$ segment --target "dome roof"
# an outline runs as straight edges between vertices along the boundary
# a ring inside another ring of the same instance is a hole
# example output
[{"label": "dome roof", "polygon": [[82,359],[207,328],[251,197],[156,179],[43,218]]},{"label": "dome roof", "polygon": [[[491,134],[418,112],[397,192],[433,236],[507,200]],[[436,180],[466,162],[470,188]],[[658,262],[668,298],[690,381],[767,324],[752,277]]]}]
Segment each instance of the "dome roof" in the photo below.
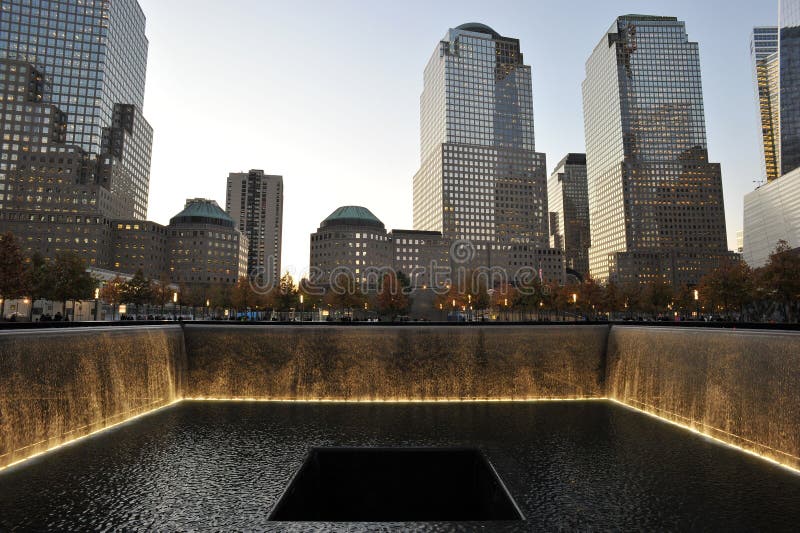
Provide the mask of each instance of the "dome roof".
[{"label": "dome roof", "polygon": [[188,200],[184,209],[170,220],[170,225],[182,223],[208,224],[212,224],[230,228],[235,226],[234,220],[224,211],[219,206],[215,201],[202,199]]},{"label": "dome roof", "polygon": [[487,34],[491,35],[495,39],[503,37],[497,32],[490,27],[484,24],[475,22],[469,22],[471,23],[466,23],[459,26],[456,29],[467,31]]},{"label": "dome roof", "polygon": [[370,211],[367,208],[359,206],[343,206],[338,208],[325,219],[322,222],[320,226],[322,228],[334,225],[370,226],[384,228],[384,224]]}]

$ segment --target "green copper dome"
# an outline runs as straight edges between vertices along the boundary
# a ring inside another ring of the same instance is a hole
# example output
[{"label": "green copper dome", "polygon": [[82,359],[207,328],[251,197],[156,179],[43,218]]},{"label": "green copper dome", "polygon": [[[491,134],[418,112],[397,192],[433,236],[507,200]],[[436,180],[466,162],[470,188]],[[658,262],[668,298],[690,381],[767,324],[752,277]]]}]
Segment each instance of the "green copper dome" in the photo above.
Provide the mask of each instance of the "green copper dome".
[{"label": "green copper dome", "polygon": [[370,211],[366,208],[359,206],[342,206],[337,209],[324,220],[322,222],[320,226],[322,228],[335,225],[370,226],[384,228],[384,224]]},{"label": "green copper dome", "polygon": [[234,220],[223,210],[219,206],[214,200],[195,199],[193,200],[188,200],[184,209],[170,220],[170,225],[183,223],[208,224],[212,224],[230,228],[235,226]]}]

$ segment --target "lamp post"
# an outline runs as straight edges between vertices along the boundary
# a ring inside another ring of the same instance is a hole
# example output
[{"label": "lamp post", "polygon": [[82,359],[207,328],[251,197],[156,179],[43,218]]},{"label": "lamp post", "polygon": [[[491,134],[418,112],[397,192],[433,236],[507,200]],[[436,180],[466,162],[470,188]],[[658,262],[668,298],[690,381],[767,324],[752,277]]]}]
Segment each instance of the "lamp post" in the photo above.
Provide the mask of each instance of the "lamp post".
[{"label": "lamp post", "polygon": [[302,322],[304,320],[303,315],[304,295],[302,294],[301,293],[299,298],[300,306],[300,321]]},{"label": "lamp post", "polygon": [[577,322],[577,293],[573,293],[572,296],[572,300],[575,308],[574,311],[574,321]]},{"label": "lamp post", "polygon": [[210,314],[210,301],[208,298],[206,301],[206,311],[205,316],[207,319]]},{"label": "lamp post", "polygon": [[695,312],[696,318],[700,319],[699,304],[699,291],[696,289],[693,290],[693,295],[695,302],[696,310]]},{"label": "lamp post", "polygon": [[95,288],[94,294],[95,304],[95,321],[99,321],[99,296],[100,290],[99,288]]}]

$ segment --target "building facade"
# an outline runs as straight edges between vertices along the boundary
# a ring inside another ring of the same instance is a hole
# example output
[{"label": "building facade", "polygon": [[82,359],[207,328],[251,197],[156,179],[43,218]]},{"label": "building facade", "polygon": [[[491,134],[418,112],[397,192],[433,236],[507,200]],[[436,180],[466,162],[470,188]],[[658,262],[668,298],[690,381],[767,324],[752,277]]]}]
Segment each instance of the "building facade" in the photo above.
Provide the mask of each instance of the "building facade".
[{"label": "building facade", "polygon": [[781,172],[780,155],[780,65],[778,49],[779,32],[777,27],[755,27],[751,39],[751,57],[753,61],[759,117],[762,134],[761,148],[763,168],[763,176],[765,180],[771,181],[779,177]]},{"label": "building facade", "polygon": [[769,256],[775,249],[779,240],[784,240],[794,249],[800,248],[800,167],[776,180],[772,181],[745,195],[744,202],[743,231],[743,259],[753,268],[762,267],[768,260]]},{"label": "building facade", "polygon": [[355,281],[358,286],[368,290],[375,290],[379,284],[384,272],[388,272],[392,265],[391,251],[392,247],[384,225],[372,212],[362,206],[341,206],[321,222],[319,228],[310,236],[310,279],[314,284],[325,287],[332,286],[340,275],[344,275]]},{"label": "building facade", "polygon": [[786,174],[800,166],[800,0],[779,0],[779,43],[780,77],[780,110],[781,174]]},{"label": "building facade", "polygon": [[424,86],[420,101],[420,167],[413,179],[413,222],[415,230],[440,232],[450,242],[462,241],[469,249],[469,266],[508,268],[511,245],[524,245],[534,249],[548,247],[545,155],[535,151],[534,135],[531,68],[524,63],[518,40],[502,36],[484,24],[470,23],[449,30],[437,46],[424,71]]},{"label": "building facade", "polygon": [[198,199],[187,199],[184,209],[170,220],[168,231],[168,247],[170,278],[175,283],[187,286],[192,290],[204,290],[219,284],[234,284],[247,273],[248,240],[238,229],[234,221],[214,200]]},{"label": "building facade", "polygon": [[584,280],[589,272],[588,252],[590,244],[589,204],[586,165],[586,154],[570,153],[565,156],[556,166],[548,182],[548,204],[550,211],[550,247],[564,251],[565,266],[572,275]]},{"label": "building facade", "polygon": [[281,273],[282,218],[283,212],[283,181],[282,176],[264,174],[263,170],[251,170],[246,173],[230,173],[227,179],[226,196],[226,211],[236,223],[239,230],[248,237],[249,244],[248,259],[248,269],[250,273],[264,272],[274,287],[278,283]]},{"label": "building facade", "polygon": [[717,266],[723,257],[728,257],[720,165],[708,161],[698,44],[688,40],[684,23],[673,17],[628,15],[617,18],[597,45],[586,63],[586,76],[582,85],[586,146],[591,244],[589,252],[590,273],[594,279],[636,283],[664,280],[676,286],[696,284],[703,275]]},{"label": "building facade", "polygon": [[[47,2],[32,2],[21,0],[4,0],[0,6],[0,58],[22,61],[33,65],[47,81],[51,88],[44,96],[44,101],[54,105],[69,117],[64,142],[81,148],[95,164],[103,163],[106,170],[112,167],[122,167],[106,179],[112,182],[107,188],[115,194],[125,208],[125,212],[111,213],[115,217],[141,219],[146,218],[152,138],[152,128],[141,116],[144,95],[148,42],[145,33],[145,16],[136,0],[51,0]],[[115,149],[104,147],[112,139]]]},{"label": "building facade", "polygon": [[140,270],[146,278],[164,281],[169,280],[169,267],[168,242],[169,228],[151,221],[131,220],[117,220],[112,222],[111,256],[111,270],[126,274],[135,274]]},{"label": "building facade", "polygon": [[391,243],[391,265],[395,272],[401,272],[408,277],[412,290],[445,285],[446,280],[450,278],[450,240],[444,237],[441,232],[431,231],[394,229],[389,234],[389,239]]}]

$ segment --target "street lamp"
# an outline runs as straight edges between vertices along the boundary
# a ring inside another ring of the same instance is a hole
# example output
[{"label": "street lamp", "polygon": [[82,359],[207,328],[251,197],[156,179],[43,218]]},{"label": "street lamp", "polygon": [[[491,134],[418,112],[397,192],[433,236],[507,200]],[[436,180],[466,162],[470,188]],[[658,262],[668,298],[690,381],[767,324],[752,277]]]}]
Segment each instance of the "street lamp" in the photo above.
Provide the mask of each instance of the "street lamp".
[{"label": "street lamp", "polygon": [[95,304],[95,321],[99,321],[99,302],[100,290],[99,288],[95,288],[94,294]]},{"label": "street lamp", "polygon": [[577,322],[577,293],[572,293],[572,300],[575,307],[574,314],[574,321]]},{"label": "street lamp", "polygon": [[696,289],[693,290],[693,295],[695,302],[696,308],[695,315],[698,319],[700,318],[699,307],[699,291]]},{"label": "street lamp", "polygon": [[206,316],[207,318],[210,314],[210,301],[211,300],[207,299],[206,304]]},{"label": "street lamp", "polygon": [[299,300],[301,308],[300,311],[300,317],[301,323],[303,320],[303,313],[304,295],[302,294],[300,294]]}]

